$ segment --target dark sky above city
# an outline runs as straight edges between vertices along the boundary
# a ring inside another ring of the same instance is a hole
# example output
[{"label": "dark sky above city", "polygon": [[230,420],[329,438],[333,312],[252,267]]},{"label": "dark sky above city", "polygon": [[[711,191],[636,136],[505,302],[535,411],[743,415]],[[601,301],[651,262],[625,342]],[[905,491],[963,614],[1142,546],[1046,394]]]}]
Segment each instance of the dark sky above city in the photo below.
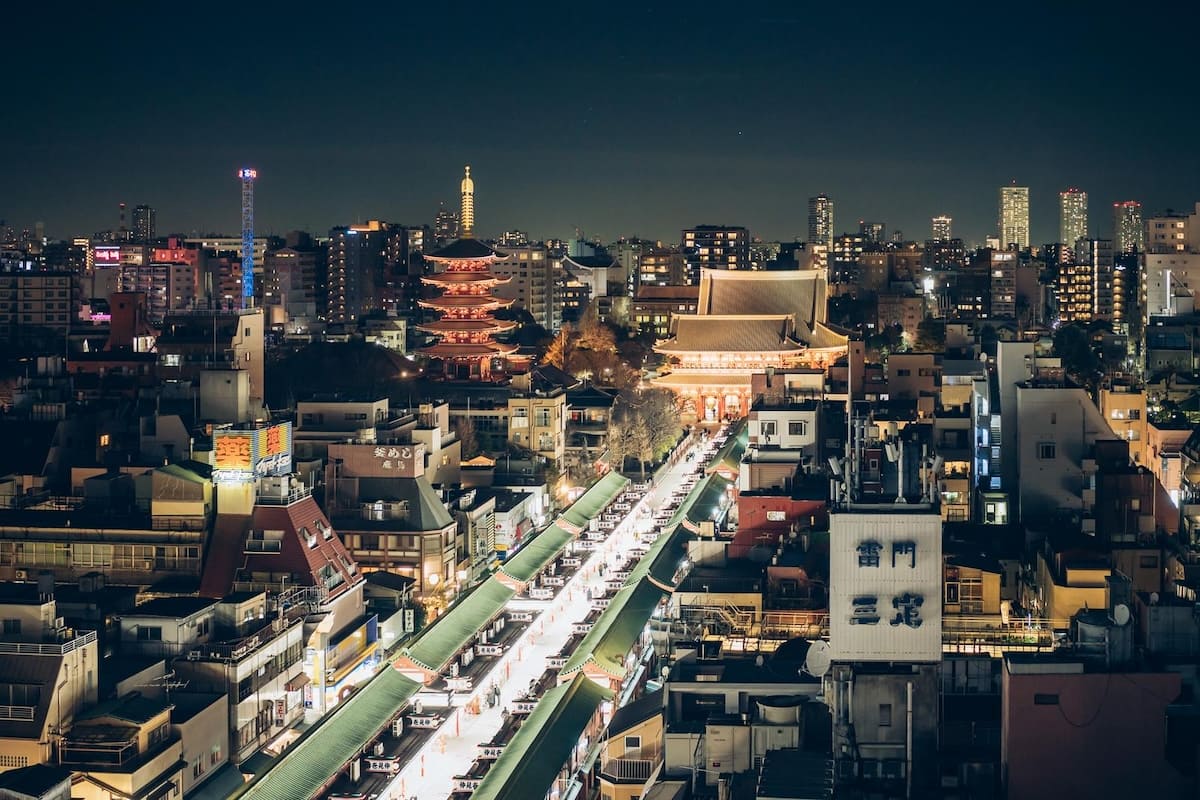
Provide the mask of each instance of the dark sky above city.
[{"label": "dark sky above city", "polygon": [[476,181],[477,228],[486,237],[517,227],[539,237],[640,235],[677,242],[680,228],[703,223],[742,224],[764,239],[805,238],[807,197],[822,191],[835,198],[837,230],[856,230],[858,218],[878,220],[922,240],[934,213],[954,216],[956,235],[975,242],[994,232],[998,187],[1013,180],[1031,187],[1033,241],[1057,239],[1057,191],[1074,185],[1089,191],[1093,232],[1109,235],[1113,200],[1140,199],[1149,211],[1190,208],[1200,195],[1193,4],[1061,3],[998,6],[881,4],[522,3],[395,3],[373,10],[357,4],[157,4],[134,2],[64,8],[26,2],[6,11],[6,121],[0,128],[0,218],[22,228],[42,220],[52,238],[116,227],[118,201],[156,207],[159,233],[239,230],[237,167],[258,168],[257,220],[261,232],[316,231],[371,218],[411,224],[431,222],[440,200],[456,206],[462,166],[469,163]]}]

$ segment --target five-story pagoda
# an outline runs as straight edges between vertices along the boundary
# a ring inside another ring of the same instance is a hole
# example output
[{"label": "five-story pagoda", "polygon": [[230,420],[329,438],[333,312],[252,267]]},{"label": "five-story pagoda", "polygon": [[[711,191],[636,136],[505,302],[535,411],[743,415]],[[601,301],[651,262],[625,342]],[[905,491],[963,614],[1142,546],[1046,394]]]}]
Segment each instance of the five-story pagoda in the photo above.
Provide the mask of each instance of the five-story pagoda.
[{"label": "five-story pagoda", "polygon": [[435,263],[435,273],[421,278],[423,282],[441,289],[439,297],[418,301],[422,307],[435,310],[441,316],[437,321],[418,326],[419,330],[439,336],[437,343],[419,350],[423,355],[443,360],[446,378],[469,380],[496,380],[507,376],[493,372],[493,359],[506,357],[517,350],[517,345],[497,341],[494,335],[514,329],[516,322],[495,319],[494,310],[510,306],[514,301],[494,296],[493,288],[510,280],[491,273],[490,264],[506,256],[473,237],[474,209],[472,183],[469,165],[461,185],[462,197],[459,239],[431,254],[425,255],[425,259]]}]

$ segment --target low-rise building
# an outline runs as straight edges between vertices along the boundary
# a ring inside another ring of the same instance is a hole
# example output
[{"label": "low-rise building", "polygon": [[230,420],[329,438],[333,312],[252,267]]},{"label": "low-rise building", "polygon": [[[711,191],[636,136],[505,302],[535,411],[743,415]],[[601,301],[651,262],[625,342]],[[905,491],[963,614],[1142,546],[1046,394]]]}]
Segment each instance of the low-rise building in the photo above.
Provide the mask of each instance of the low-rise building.
[{"label": "low-rise building", "polygon": [[1168,707],[1178,699],[1181,680],[1180,674],[1129,665],[1098,665],[1078,654],[1046,655],[1011,653],[1004,658],[1001,775],[1006,796],[1037,800],[1072,796],[1119,797],[1123,796],[1178,797],[1185,780],[1168,759]]},{"label": "low-rise building", "polygon": [[240,763],[253,755],[274,736],[303,717],[305,706],[302,690],[312,681],[304,669],[305,643],[302,608],[283,609],[279,597],[270,602],[265,591],[235,592],[210,607],[212,612],[205,622],[209,627],[208,642],[193,642],[178,653],[173,668],[180,680],[186,681],[189,691],[216,692],[226,697],[227,719],[223,722],[226,733],[224,752],[232,763]]},{"label": "low-rise building", "polygon": [[647,785],[655,776],[663,763],[664,707],[665,692],[657,691],[631,702],[615,711],[605,730],[600,752],[599,779],[601,795],[610,800],[633,800],[646,796]]},{"label": "low-rise building", "polygon": [[1099,391],[1099,405],[1101,413],[1106,420],[1115,437],[1128,442],[1130,459],[1136,464],[1148,466],[1149,456],[1148,452],[1147,407],[1146,394],[1141,387],[1125,382],[1115,382]]},{"label": "low-rise building", "polygon": [[186,763],[183,757],[182,735],[171,724],[172,704],[165,700],[148,697],[135,692],[119,699],[103,703],[81,715],[63,736],[58,749],[58,762],[76,772],[71,796],[85,800],[124,800],[135,797],[150,800],[164,800],[183,792]]},{"label": "low-rise building", "polygon": [[0,720],[0,772],[47,762],[53,758],[53,733],[65,729],[74,717],[98,700],[99,658],[96,632],[65,628],[54,599],[52,578],[38,583],[0,585],[0,704],[6,712]]},{"label": "low-rise building", "polygon": [[654,285],[640,284],[637,289],[631,305],[631,322],[640,331],[648,331],[660,338],[666,338],[670,332],[672,319],[678,315],[696,314],[699,292],[699,285]]}]

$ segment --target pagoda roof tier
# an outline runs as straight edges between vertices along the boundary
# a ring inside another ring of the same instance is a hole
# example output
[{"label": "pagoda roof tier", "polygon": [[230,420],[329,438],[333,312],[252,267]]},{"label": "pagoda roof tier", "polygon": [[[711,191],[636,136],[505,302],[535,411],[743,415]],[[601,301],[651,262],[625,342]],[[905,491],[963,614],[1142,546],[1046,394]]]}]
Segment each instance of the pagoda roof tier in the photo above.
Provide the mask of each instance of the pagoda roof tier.
[{"label": "pagoda roof tier", "polygon": [[511,330],[517,327],[517,322],[497,319],[493,317],[488,317],[483,319],[458,319],[448,318],[415,326],[417,330],[433,333],[462,332],[497,333]]},{"label": "pagoda roof tier", "polygon": [[432,253],[423,255],[426,260],[441,261],[460,261],[501,259],[507,257],[507,255],[474,238],[459,239]]},{"label": "pagoda roof tier", "polygon": [[513,304],[515,299],[500,298],[489,295],[443,295],[436,298],[418,300],[420,307],[445,310],[460,309],[475,309],[486,310],[498,308],[507,308]]},{"label": "pagoda roof tier", "polygon": [[463,271],[449,271],[421,277],[423,283],[434,285],[462,285],[466,284],[489,285],[498,285],[510,283],[511,278],[499,276],[486,271]]},{"label": "pagoda roof tier", "polygon": [[419,348],[418,352],[431,357],[453,359],[479,357],[487,357],[500,354],[505,355],[514,352],[518,349],[518,345],[499,342],[475,343],[461,343],[439,342],[424,348]]}]

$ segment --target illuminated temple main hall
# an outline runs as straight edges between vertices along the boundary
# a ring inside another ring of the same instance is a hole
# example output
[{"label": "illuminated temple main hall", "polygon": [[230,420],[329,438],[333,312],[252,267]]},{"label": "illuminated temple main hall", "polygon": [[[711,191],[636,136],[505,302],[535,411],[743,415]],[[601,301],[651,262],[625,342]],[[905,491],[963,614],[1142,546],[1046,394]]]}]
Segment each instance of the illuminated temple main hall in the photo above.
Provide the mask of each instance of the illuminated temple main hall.
[{"label": "illuminated temple main hall", "polygon": [[701,276],[697,314],[674,317],[669,337],[657,343],[655,349],[669,359],[669,371],[653,380],[655,386],[671,389],[683,399],[685,415],[706,422],[748,415],[752,403],[751,376],[771,369],[824,368],[847,352],[847,334],[826,324],[826,282],[823,270],[748,271],[703,269]]}]

